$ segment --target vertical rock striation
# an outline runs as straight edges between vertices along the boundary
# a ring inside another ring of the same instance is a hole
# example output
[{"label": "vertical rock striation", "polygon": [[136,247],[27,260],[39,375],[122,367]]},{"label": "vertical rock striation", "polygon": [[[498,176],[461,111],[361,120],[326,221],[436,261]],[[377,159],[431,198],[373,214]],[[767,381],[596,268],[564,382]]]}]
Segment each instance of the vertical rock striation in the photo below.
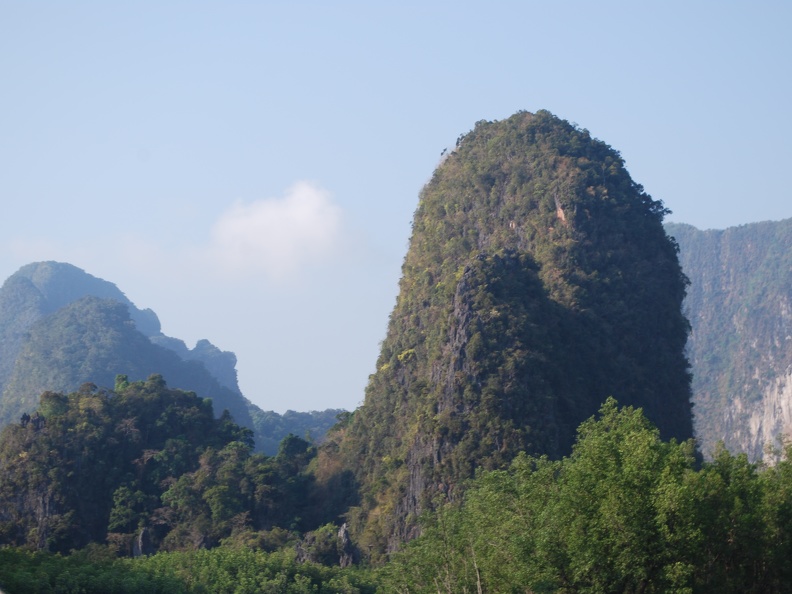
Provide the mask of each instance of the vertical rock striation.
[{"label": "vertical rock striation", "polygon": [[792,218],[783,221],[754,223],[722,230],[699,230],[689,225],[669,224],[666,228],[679,244],[681,264],[691,283],[684,306],[692,326],[688,350],[693,372],[693,392],[695,432],[705,456],[711,454],[720,440],[731,452],[745,452],[753,460],[762,459],[766,445],[777,445],[777,440],[792,431],[792,245]]}]

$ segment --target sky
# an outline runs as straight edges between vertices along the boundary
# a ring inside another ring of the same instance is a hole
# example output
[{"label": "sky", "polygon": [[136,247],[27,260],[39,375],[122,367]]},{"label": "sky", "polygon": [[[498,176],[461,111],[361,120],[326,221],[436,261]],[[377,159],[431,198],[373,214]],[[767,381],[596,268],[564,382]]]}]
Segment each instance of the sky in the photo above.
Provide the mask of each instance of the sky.
[{"label": "sky", "polygon": [[708,229],[792,217],[792,2],[773,2],[461,1],[191,1],[81,2],[0,0],[0,282],[28,263],[46,260],[68,262],[117,285],[138,307],[156,311],[165,333],[193,345],[201,338],[237,355],[239,384],[246,397],[267,411],[353,409],[362,402],[394,304],[418,195],[446,150],[478,121],[504,119],[517,111],[545,109],[583,128],[621,152],[633,179],[674,212],[666,219]]}]

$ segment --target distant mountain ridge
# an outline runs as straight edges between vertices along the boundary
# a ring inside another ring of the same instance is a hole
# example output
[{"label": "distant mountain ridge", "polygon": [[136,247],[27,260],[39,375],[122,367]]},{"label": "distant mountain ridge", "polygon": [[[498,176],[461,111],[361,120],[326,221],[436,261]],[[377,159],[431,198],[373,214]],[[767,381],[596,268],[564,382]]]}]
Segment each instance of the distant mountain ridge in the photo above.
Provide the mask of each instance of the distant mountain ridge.
[{"label": "distant mountain ridge", "polygon": [[[115,284],[96,277],[70,264],[49,261],[29,264],[21,268],[5,282],[0,293],[0,332],[5,336],[12,333],[19,337],[35,321],[87,296],[113,300],[123,304],[128,308],[130,317],[139,332],[153,341],[174,351],[183,359],[216,360],[219,350],[207,341],[200,341],[194,350],[188,349],[182,340],[165,336],[161,331],[161,324],[156,314],[150,309],[138,309]],[[232,352],[224,352],[223,357],[227,366],[223,369],[217,368],[218,376],[223,376],[223,385],[235,391],[239,391],[234,368],[236,359]],[[13,361],[13,353],[4,351],[4,355],[12,355],[4,360]],[[0,385],[7,377],[0,373]],[[27,314],[20,316],[20,305]]]},{"label": "distant mountain ridge", "polygon": [[684,307],[692,328],[687,348],[693,372],[693,393],[695,432],[703,453],[710,454],[721,440],[731,452],[746,452],[752,460],[762,459],[765,445],[776,445],[779,437],[792,434],[792,219],[747,224],[722,230],[700,230],[690,225],[675,223],[666,224],[666,231],[679,243],[682,268],[690,281]]},{"label": "distant mountain ridge", "polygon": [[277,442],[288,433],[310,427],[314,438],[321,438],[340,411],[301,413],[309,418],[297,416],[294,423],[272,422],[277,413],[265,413],[244,397],[238,386],[235,354],[219,349],[207,340],[200,340],[192,350],[181,340],[163,335],[157,315],[151,309],[138,309],[115,284],[95,277],[70,264],[49,261],[29,264],[7,279],[0,289],[0,426],[15,421],[24,413],[36,409],[39,395],[45,391],[71,392],[87,381],[111,389],[117,374],[126,374],[132,380],[142,380],[153,374],[161,374],[171,386],[196,392],[200,397],[212,397],[216,416],[227,408],[238,424],[251,428],[269,453],[277,452]]}]

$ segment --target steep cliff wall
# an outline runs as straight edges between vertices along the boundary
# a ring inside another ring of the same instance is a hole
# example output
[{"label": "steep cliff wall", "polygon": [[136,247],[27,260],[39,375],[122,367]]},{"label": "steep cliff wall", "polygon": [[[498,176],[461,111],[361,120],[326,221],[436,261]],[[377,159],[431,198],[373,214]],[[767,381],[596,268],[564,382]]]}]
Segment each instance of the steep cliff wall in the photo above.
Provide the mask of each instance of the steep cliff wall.
[{"label": "steep cliff wall", "polygon": [[775,444],[779,438],[790,430],[790,373],[792,369],[792,218],[784,221],[755,223],[727,229],[702,231],[688,225],[669,224],[666,229],[679,243],[681,264],[691,283],[684,306],[692,326],[688,350],[693,372],[693,395],[696,436],[705,455],[711,453],[720,440],[731,452],[746,452],[752,460],[762,458],[765,446]]}]

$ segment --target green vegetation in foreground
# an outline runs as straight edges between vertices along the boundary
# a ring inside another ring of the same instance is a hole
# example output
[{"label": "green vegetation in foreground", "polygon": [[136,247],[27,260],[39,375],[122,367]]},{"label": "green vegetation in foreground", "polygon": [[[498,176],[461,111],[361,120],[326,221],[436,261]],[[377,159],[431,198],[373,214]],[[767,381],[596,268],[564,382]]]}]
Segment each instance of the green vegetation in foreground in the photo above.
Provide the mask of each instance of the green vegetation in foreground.
[{"label": "green vegetation in foreground", "polygon": [[99,549],[79,552],[68,556],[23,551],[18,549],[0,549],[0,587],[13,594],[160,594],[255,594],[262,593],[295,594],[367,594],[377,591],[368,571],[357,569],[343,569],[311,563],[298,563],[292,551],[272,553],[242,549],[220,548],[189,552],[165,553],[138,559],[111,559]]},{"label": "green vegetation in foreground", "polygon": [[519,455],[508,469],[479,475],[461,504],[448,504],[427,520],[424,534],[392,558],[384,570],[386,592],[509,592],[642,593],[788,593],[792,578],[792,448],[787,445],[785,458],[773,468],[750,463],[745,455],[733,456],[721,448],[711,461],[696,469],[693,442],[662,441],[656,428],[643,416],[642,410],[629,407],[619,410],[611,398],[600,410],[601,419],[582,423],[572,455],[558,461]]},{"label": "green vegetation in foreground", "polygon": [[[94,543],[68,556],[10,548],[0,549],[0,588],[11,593],[233,592],[454,593],[558,592],[565,593],[784,593],[792,579],[792,444],[779,463],[771,467],[749,462],[745,454],[734,456],[722,448],[709,463],[697,464],[693,442],[664,441],[639,408],[620,408],[609,398],[596,417],[581,424],[572,454],[558,461],[519,455],[507,469],[481,473],[472,482],[461,501],[437,501],[437,513],[424,515],[423,533],[378,568],[340,567],[299,561],[298,547],[291,541],[272,553],[229,542],[209,550],[164,552],[138,558],[117,558],[113,545]],[[314,534],[332,531],[323,527]]]}]

